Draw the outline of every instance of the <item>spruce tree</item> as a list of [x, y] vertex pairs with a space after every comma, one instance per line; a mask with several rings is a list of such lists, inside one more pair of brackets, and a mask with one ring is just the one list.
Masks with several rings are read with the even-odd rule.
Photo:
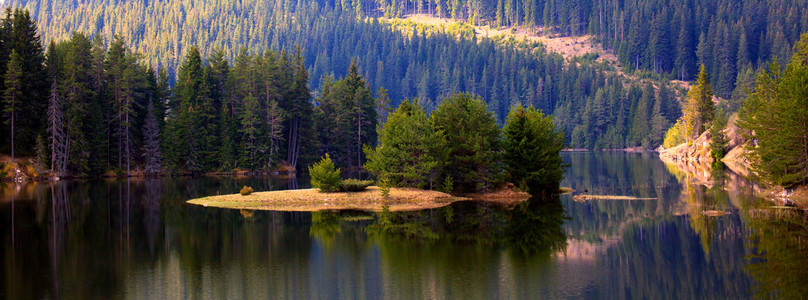
[[448, 154], [447, 149], [447, 142], [442, 130], [437, 130], [417, 101], [406, 100], [389, 115], [387, 121], [378, 127], [379, 145], [375, 147], [366, 145], [364, 150], [367, 160], [364, 167], [380, 179], [389, 181], [393, 186], [406, 187], [434, 188]]
[[243, 136], [244, 145], [240, 165], [255, 169], [261, 167], [261, 157], [258, 156], [264, 152], [261, 142], [260, 130], [261, 124], [261, 120], [259, 114], [260, 106], [256, 98], [251, 94], [244, 99], [244, 106], [240, 114], [240, 132]]
[[143, 130], [144, 139], [143, 140], [142, 154], [144, 159], [144, 174], [149, 175], [159, 175], [162, 170], [162, 153], [160, 149], [159, 125], [155, 116], [154, 105], [150, 102], [147, 109], [147, 114]]
[[466, 93], [453, 95], [443, 100], [431, 116], [437, 130], [443, 130], [446, 135], [449, 154], [444, 172], [445, 176], [451, 176], [460, 191], [466, 192], [483, 191], [488, 191], [500, 180], [501, 172], [498, 156], [498, 150], [500, 146], [500, 131], [493, 113], [488, 110], [485, 103], [479, 98]]
[[787, 188], [808, 183], [808, 144], [806, 137], [808, 133], [808, 33], [802, 35], [800, 40], [795, 44], [793, 57], [784, 70], [772, 62], [769, 68], [758, 75], [753, 93], [745, 100], [740, 112], [738, 124], [755, 143], [750, 144], [748, 148], [753, 170], [768, 183], [783, 186]]
[[687, 101], [684, 112], [684, 116], [686, 125], [686, 134], [687, 138], [691, 138], [696, 137], [701, 134], [712, 120], [714, 115], [714, 108], [712, 88], [703, 64], [700, 69], [696, 83], [687, 94]]
[[4, 107], [3, 114], [5, 123], [10, 126], [11, 161], [14, 162], [15, 156], [15, 122], [17, 118], [23, 98], [22, 89], [23, 72], [21, 59], [16, 50], [12, 50], [6, 69], [4, 86], [6, 87], [3, 96]]
[[530, 107], [514, 106], [508, 116], [503, 131], [503, 160], [507, 171], [513, 181], [534, 195], [545, 193], [553, 194], [558, 190], [566, 166], [559, 153], [564, 148], [564, 135], [562, 131], [557, 130], [551, 116], [545, 116], [542, 112]]

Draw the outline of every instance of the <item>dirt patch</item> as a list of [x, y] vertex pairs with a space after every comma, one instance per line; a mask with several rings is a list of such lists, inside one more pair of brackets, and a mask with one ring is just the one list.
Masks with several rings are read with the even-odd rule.
[[[544, 34], [545, 29], [540, 27], [531, 29], [524, 27], [508, 27], [496, 28], [488, 26], [475, 26], [471, 25], [475, 31], [475, 35], [479, 38], [513, 37], [517, 41], [537, 42], [543, 44], [551, 52], [558, 53], [568, 60], [589, 54], [598, 54], [598, 61], [605, 61], [611, 64], [617, 65], [617, 57], [610, 51], [605, 50], [599, 43], [594, 42], [590, 35], [574, 36], [556, 36], [548, 34]], [[393, 20], [409, 21], [415, 23], [430, 26], [447, 27], [457, 22], [453, 20], [440, 18], [425, 14], [412, 14], [402, 18]]]

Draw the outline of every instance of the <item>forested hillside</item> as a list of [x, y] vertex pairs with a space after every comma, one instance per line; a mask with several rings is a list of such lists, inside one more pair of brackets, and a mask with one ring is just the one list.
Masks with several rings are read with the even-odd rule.
[[114, 2], [92, 3], [63, 1], [10, 3], [14, 5], [23, 4], [32, 11], [44, 40], [59, 40], [76, 29], [89, 35], [100, 33], [107, 42], [118, 33], [133, 51], [143, 53], [143, 61], [158, 70], [165, 69], [171, 81], [178, 65], [190, 46], [198, 46], [203, 57], [220, 50], [230, 62], [242, 48], [253, 54], [267, 48], [292, 53], [297, 46], [301, 47], [303, 60], [309, 73], [311, 91], [318, 93], [326, 75], [343, 76], [353, 58], [374, 93], [384, 86], [394, 106], [404, 99], [418, 97], [430, 112], [439, 100], [455, 92], [470, 92], [482, 96], [501, 124], [513, 104], [533, 105], [554, 116], [559, 127], [565, 131], [570, 146], [577, 148], [619, 148], [644, 145], [653, 148], [660, 142], [665, 130], [679, 115], [678, 103], [671, 90], [663, 85], [648, 88], [644, 98], [642, 87], [590, 59], [581, 59], [570, 65], [559, 55], [547, 54], [540, 45], [512, 44], [436, 31], [405, 35], [388, 25], [369, 19], [358, 19], [354, 10], [343, 10], [325, 2], [312, 2], [304, 6], [285, 1], [245, 1], [241, 2], [176, 0], [159, 2]]

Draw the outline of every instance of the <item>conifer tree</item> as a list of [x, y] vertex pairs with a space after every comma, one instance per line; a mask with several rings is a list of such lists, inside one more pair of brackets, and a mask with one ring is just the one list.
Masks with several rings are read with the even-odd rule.
[[83, 34], [75, 32], [66, 44], [66, 53], [64, 61], [64, 75], [62, 87], [65, 92], [64, 98], [67, 140], [67, 159], [70, 163], [68, 166], [69, 170], [77, 174], [88, 174], [90, 154], [87, 136], [87, 118], [89, 103], [93, 96], [91, 70], [91, 41]]
[[155, 116], [154, 107], [153, 103], [150, 102], [147, 109], [147, 114], [143, 130], [143, 135], [144, 137], [142, 150], [144, 159], [144, 173], [147, 175], [160, 175], [162, 168], [162, 154], [160, 150], [159, 125]]
[[409, 187], [434, 188], [448, 154], [447, 149], [447, 142], [442, 130], [436, 129], [432, 120], [428, 118], [422, 107], [415, 101], [405, 100], [397, 109], [390, 113], [387, 121], [378, 127], [379, 145], [375, 147], [365, 145], [364, 149], [367, 159], [364, 167], [379, 178], [387, 180], [394, 186]]
[[503, 161], [512, 180], [535, 195], [541, 193], [555, 193], [558, 189], [564, 173], [565, 165], [559, 153], [564, 148], [564, 133], [556, 129], [551, 117], [544, 114], [532, 107], [514, 106], [508, 116], [503, 131]]
[[500, 132], [493, 113], [488, 110], [485, 103], [479, 98], [466, 93], [452, 95], [443, 100], [431, 116], [437, 130], [443, 130], [447, 137], [449, 154], [444, 172], [445, 176], [451, 176], [459, 190], [467, 192], [472, 191], [486, 191], [491, 189], [495, 183], [499, 181], [501, 174], [501, 166], [497, 157], [500, 144]]
[[16, 50], [12, 50], [6, 69], [5, 78], [4, 102], [5, 106], [3, 112], [4, 118], [4, 122], [10, 126], [11, 161], [14, 162], [15, 156], [15, 122], [19, 113], [21, 103], [23, 99], [22, 90], [22, 74], [23, 72], [21, 59]]
[[259, 114], [260, 106], [256, 98], [251, 94], [244, 99], [244, 106], [242, 112], [240, 113], [241, 119], [241, 128], [240, 132], [243, 136], [244, 140], [242, 160], [241, 165], [253, 168], [261, 167], [260, 156], [264, 151], [260, 141], [260, 134], [261, 120]]
[[684, 117], [686, 125], [686, 138], [692, 138], [701, 134], [712, 120], [714, 115], [714, 108], [712, 88], [704, 65], [701, 65], [697, 81], [688, 93], [687, 97], [687, 101], [684, 112]]
[[783, 71], [773, 62], [769, 68], [758, 75], [753, 93], [745, 100], [740, 112], [738, 124], [752, 141], [748, 148], [753, 170], [769, 183], [783, 186], [787, 188], [808, 183], [808, 121], [808, 32], [801, 37], [794, 47], [794, 53], [791, 60]]

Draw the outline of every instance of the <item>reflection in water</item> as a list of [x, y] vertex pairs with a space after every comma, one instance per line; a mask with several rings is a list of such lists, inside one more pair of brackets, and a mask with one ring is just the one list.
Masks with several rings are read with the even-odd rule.
[[[206, 195], [235, 193], [246, 184], [259, 191], [290, 188], [298, 183], [292, 179], [252, 178], [175, 178], [46, 183], [0, 186], [0, 298], [18, 299], [59, 298], [101, 299], [114, 298], [438, 298], [488, 299], [493, 298], [748, 298], [753, 292], [762, 297], [797, 298], [806, 295], [807, 233], [804, 214], [774, 218], [769, 215], [794, 213], [762, 208], [763, 203], [753, 197], [755, 191], [731, 175], [711, 186], [687, 184], [687, 174], [673, 174], [653, 155], [617, 153], [580, 153], [564, 155], [572, 167], [562, 185], [590, 194], [622, 195], [657, 199], [650, 201], [573, 201], [570, 195], [523, 203], [509, 211], [481, 203], [459, 202], [440, 209], [402, 213], [319, 212], [313, 213], [226, 210], [187, 205], [185, 200]], [[725, 210], [731, 214], [717, 217], [703, 215], [708, 210]]]
[[808, 275], [808, 235], [808, 217], [804, 212], [788, 209], [751, 209], [746, 212], [749, 227], [750, 237], [747, 241], [749, 247], [756, 250], [747, 257], [753, 263], [747, 266], [747, 270], [759, 284], [754, 288], [755, 296], [762, 298], [801, 299], [808, 297], [808, 286], [806, 279]]

